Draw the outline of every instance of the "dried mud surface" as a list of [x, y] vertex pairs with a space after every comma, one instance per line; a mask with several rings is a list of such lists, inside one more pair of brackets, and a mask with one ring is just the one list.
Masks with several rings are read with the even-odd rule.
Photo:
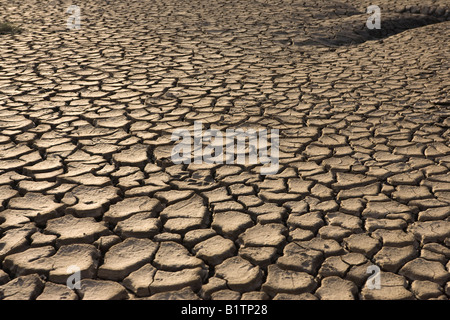
[[[367, 30], [367, 1], [262, 1], [226, 0], [80, 1], [81, 29], [66, 30], [68, 1], [0, 0], [0, 19], [21, 27], [22, 33], [0, 35], [0, 299], [278, 299], [450, 299], [450, 108], [449, 1], [377, 1], [381, 9], [381, 30]], [[280, 135], [280, 167], [277, 174], [261, 176], [260, 165], [171, 163], [172, 131], [182, 128], [191, 130], [195, 121], [201, 121], [205, 128], [279, 129]], [[372, 264], [380, 268], [381, 289], [370, 289], [366, 283]], [[72, 291], [65, 284], [75, 270], [81, 271], [81, 285]]]

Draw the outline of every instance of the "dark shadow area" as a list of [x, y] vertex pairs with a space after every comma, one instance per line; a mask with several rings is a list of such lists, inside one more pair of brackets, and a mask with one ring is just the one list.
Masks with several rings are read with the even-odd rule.
[[377, 29], [371, 30], [367, 29], [366, 33], [371, 37], [368, 40], [385, 38], [399, 33], [407, 30], [425, 26], [428, 25], [442, 22], [445, 20], [431, 16], [420, 15], [418, 16], [403, 17], [398, 19], [391, 19], [383, 20], [382, 24], [382, 28], [378, 30]]
[[334, 24], [329, 24], [319, 27], [314, 27], [315, 31], [320, 31], [310, 33], [308, 40], [297, 42], [294, 39], [293, 44], [298, 46], [309, 45], [342, 46], [358, 44], [372, 40], [380, 40], [408, 30], [446, 21], [446, 18], [419, 14], [399, 14], [383, 15], [381, 19], [381, 29], [372, 29], [367, 28], [366, 23], [367, 15], [360, 15], [333, 20]]
[[20, 33], [21, 31], [21, 29], [15, 26], [8, 22], [0, 22], [0, 35], [7, 34], [11, 34]]

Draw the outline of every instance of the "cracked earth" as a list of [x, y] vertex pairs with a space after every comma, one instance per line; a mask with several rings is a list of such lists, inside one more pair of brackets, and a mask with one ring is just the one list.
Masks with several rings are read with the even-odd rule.
[[[62, 1], [0, 0], [0, 19], [22, 28], [21, 34], [0, 34], [0, 299], [278, 299], [450, 299], [450, 124], [449, 1], [366, 1], [228, 0], [80, 1], [76, 4]], [[260, 165], [172, 163], [170, 155], [174, 145], [170, 133], [181, 128], [192, 130], [194, 121], [201, 121], [205, 128], [279, 129], [280, 135], [280, 166], [276, 175], [260, 175]], [[381, 7], [381, 30], [366, 29], [366, 8], [373, 3]], [[81, 6], [81, 29], [66, 30], [67, 8], [71, 3]], [[380, 289], [370, 289], [367, 282], [371, 265], [380, 267]], [[81, 271], [81, 286], [72, 290], [65, 285], [75, 266]]]

